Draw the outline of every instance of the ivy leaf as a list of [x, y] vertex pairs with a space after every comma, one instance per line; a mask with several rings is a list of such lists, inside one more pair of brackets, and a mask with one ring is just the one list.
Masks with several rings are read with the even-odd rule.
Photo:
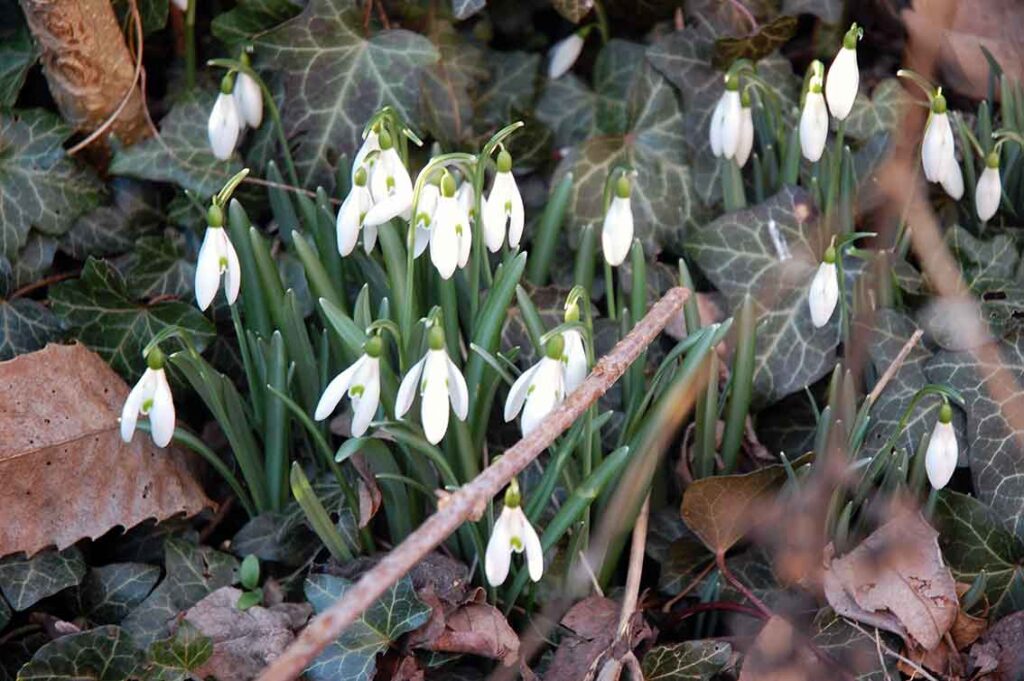
[[110, 173], [152, 181], [173, 183], [196, 194], [202, 198], [207, 198], [219, 191], [225, 182], [242, 168], [237, 152], [227, 161], [220, 161], [213, 155], [208, 142], [207, 124], [217, 91], [208, 89], [197, 91], [182, 98], [160, 122], [160, 135], [117, 151], [109, 167]]
[[572, 73], [568, 73], [555, 80], [547, 80], [535, 110], [536, 117], [553, 131], [556, 146], [573, 146], [586, 140], [595, 130], [595, 115], [597, 107], [597, 95], [582, 80]]
[[770, 452], [803, 453], [809, 451], [813, 446], [817, 428], [817, 418], [808, 395], [801, 390], [769, 406], [758, 413], [756, 427], [759, 440]]
[[238, 562], [231, 556], [208, 547], [199, 547], [181, 539], [168, 539], [165, 545], [165, 578], [150, 594], [123, 622], [123, 627], [142, 644], [148, 644], [167, 635], [168, 625], [183, 611], [193, 606], [206, 596], [221, 587], [228, 586], [234, 583]]
[[60, 337], [63, 330], [59, 319], [46, 307], [37, 301], [25, 298], [18, 298], [13, 300], [0, 300], [0, 361], [10, 359], [17, 355], [41, 349], [47, 343]]
[[76, 593], [77, 610], [92, 622], [102, 624], [115, 624], [120, 622], [139, 604], [149, 595], [158, 582], [161, 572], [158, 566], [141, 563], [116, 563], [108, 565], [91, 568]]
[[0, 596], [0, 632], [4, 629], [10, 621], [12, 616], [12, 611], [4, 598]]
[[716, 41], [712, 63], [717, 68], [723, 70], [728, 69], [734, 61], [740, 59], [759, 60], [774, 52], [794, 36], [798, 23], [796, 17], [783, 15], [776, 18], [760, 27], [756, 33], [740, 38], [731, 37], [721, 38]]
[[352, 157], [359, 146], [362, 128], [370, 117], [385, 105], [391, 105], [406, 122], [414, 122], [422, 69], [436, 62], [440, 55], [427, 38], [406, 30], [385, 30], [368, 39], [364, 38], [360, 13], [346, 0], [310, 0], [305, 9], [296, 17], [257, 39], [257, 54], [263, 56], [267, 64], [281, 71], [286, 90], [283, 118], [285, 129], [293, 144], [302, 186], [333, 188], [336, 164], [342, 153]]
[[72, 132], [57, 116], [41, 109], [0, 113], [0, 194], [0, 254], [15, 263], [20, 248], [25, 244], [30, 228], [57, 237], [68, 229], [77, 215], [97, 204], [100, 193], [100, 185], [94, 175], [80, 167], [65, 154], [62, 144]]
[[194, 677], [192, 673], [201, 668], [213, 654], [213, 643], [211, 639], [200, 632], [196, 627], [186, 620], [181, 620], [173, 638], [153, 643], [149, 649], [147, 662], [142, 677], [145, 681], [182, 681]]
[[176, 235], [171, 237], [165, 236], [154, 236], [144, 237], [137, 240], [133, 252], [126, 258], [128, 287], [130, 295], [140, 299], [162, 296], [172, 296], [190, 300], [194, 292], [195, 264], [186, 258], [184, 239]]
[[13, 107], [30, 69], [38, 58], [38, 52], [16, 4], [0, 9], [0, 25], [13, 28], [0, 29], [0, 107], [6, 108]]
[[1024, 495], [1024, 449], [1021, 445], [1022, 432], [1015, 430], [1005, 415], [1019, 413], [1024, 395], [1015, 391], [1011, 400], [996, 400], [991, 393], [994, 389], [998, 396], [1001, 384], [996, 378], [1000, 370], [1008, 372], [1018, 386], [1024, 377], [1024, 337], [1019, 336], [1011, 340], [996, 343], [993, 348], [1002, 361], [998, 365], [976, 360], [971, 352], [940, 351], [927, 365], [926, 374], [932, 383], [946, 384], [960, 392], [965, 401], [967, 440], [970, 447], [970, 468], [975, 492], [980, 500], [1002, 517], [1006, 526], [1019, 536], [1024, 536], [1024, 506], [1020, 503]]
[[60, 283], [51, 289], [50, 297], [54, 312], [69, 325], [74, 335], [109, 362], [112, 367], [124, 376], [139, 375], [141, 360], [141, 352], [155, 334], [164, 328], [176, 325], [190, 331], [199, 350], [214, 338], [214, 329], [210, 321], [195, 308], [183, 302], [166, 301], [148, 305], [139, 304], [130, 296], [126, 283], [110, 263], [89, 258], [79, 279]]
[[86, 566], [81, 554], [76, 547], [70, 547], [60, 552], [49, 549], [34, 555], [30, 558], [11, 556], [0, 561], [0, 592], [15, 611], [25, 610], [44, 598], [51, 596], [67, 588], [79, 584], [86, 572]]
[[452, 9], [453, 15], [456, 20], [463, 20], [468, 18], [483, 10], [486, 5], [486, 0], [452, 0]]
[[158, 198], [151, 185], [127, 178], [115, 178], [110, 184], [113, 200], [110, 205], [100, 206], [78, 217], [70, 230], [61, 237], [58, 244], [60, 250], [75, 259], [84, 261], [89, 256], [102, 257], [124, 253], [129, 250], [141, 233], [166, 222], [168, 218], [155, 207]]
[[57, 242], [53, 239], [36, 232], [32, 232], [16, 258], [11, 271], [11, 283], [13, 287], [21, 287], [32, 283], [43, 277], [51, 268], [57, 249]]
[[[348, 681], [370, 681], [376, 673], [376, 656], [388, 648], [403, 634], [418, 628], [428, 620], [431, 609], [417, 598], [410, 579], [406, 575], [368, 609], [306, 669], [306, 673], [312, 681], [325, 681], [344, 678]], [[304, 589], [306, 597], [318, 614], [326, 610], [353, 585], [349, 580], [325, 574], [315, 574], [306, 579]]]
[[[169, 12], [169, 0], [137, 0], [137, 4], [144, 34], [147, 35], [165, 28]], [[131, 9], [129, 0], [114, 0], [112, 4], [122, 25], [129, 25], [131, 21]]]
[[[642, 51], [623, 41], [612, 40], [603, 52], [609, 53], [595, 80], [599, 99], [605, 91], [612, 99], [612, 80], [627, 78], [628, 86], [625, 90], [625, 109], [618, 113], [612, 105], [598, 105], [595, 121], [598, 133], [571, 151], [558, 166], [551, 184], [556, 185], [566, 173], [572, 173], [574, 179], [569, 211], [576, 229], [589, 224], [601, 225], [604, 209], [604, 186], [609, 172], [622, 163], [636, 169], [631, 196], [635, 232], [649, 256], [665, 249], [676, 251], [681, 249], [686, 228], [694, 224], [698, 217], [691, 185], [690, 170], [684, 161], [686, 154], [682, 116], [677, 98], [669, 84], [644, 61]], [[614, 88], [623, 87], [617, 81]]]
[[232, 551], [238, 556], [255, 555], [261, 560], [280, 562], [289, 566], [303, 565], [319, 547], [316, 537], [305, 524], [304, 517], [297, 505], [287, 513], [266, 512], [249, 520], [235, 536], [231, 544]]
[[[815, 619], [813, 640], [815, 644], [837, 662], [839, 668], [847, 670], [855, 681], [886, 681], [899, 676], [890, 661], [883, 663], [878, 654], [878, 644], [873, 636], [859, 630], [842, 617], [836, 615], [829, 607], [821, 611]], [[878, 632], [882, 639], [887, 639], [890, 644], [898, 645], [896, 637], [888, 632]], [[875, 631], [865, 626], [864, 631]]]
[[658, 586], [661, 591], [673, 595], [680, 593], [690, 582], [698, 569], [706, 565], [712, 558], [703, 544], [688, 531], [687, 535], [674, 540], [667, 548], [664, 561], [662, 563]]
[[292, 0], [239, 0], [231, 10], [219, 14], [211, 23], [212, 34], [233, 49], [252, 40], [255, 35], [274, 27], [292, 18], [302, 10], [302, 3]]
[[18, 681], [124, 681], [133, 675], [141, 658], [141, 654], [128, 634], [117, 626], [104, 626], [89, 630], [63, 636], [45, 645], [36, 652], [31, 661], [18, 672]]
[[815, 382], [835, 366], [835, 350], [839, 340], [839, 314], [837, 310], [829, 324], [817, 329], [812, 325], [807, 299], [811, 281], [827, 244], [818, 226], [817, 213], [808, 194], [800, 189], [789, 187], [755, 207], [726, 214], [691, 232], [686, 248], [702, 271], [726, 297], [730, 308], [735, 309], [748, 294], [758, 305], [758, 318], [754, 384], [754, 402], [762, 407]]
[[1024, 605], [1024, 542], [1005, 528], [995, 512], [976, 498], [944, 489], [939, 494], [933, 518], [939, 531], [939, 542], [942, 553], [958, 581], [971, 583], [984, 571], [986, 578], [985, 592], [993, 618], [998, 618], [1021, 609]]
[[869, 99], [863, 90], [858, 92], [853, 108], [846, 121], [846, 135], [857, 140], [866, 140], [879, 133], [892, 132], [898, 124], [903, 110], [910, 100], [897, 78], [888, 78], [881, 81], [875, 86]]
[[474, 109], [483, 126], [502, 127], [513, 120], [513, 109], [528, 108], [533, 101], [535, 92], [535, 82], [540, 63], [540, 55], [535, 53], [514, 51], [489, 51], [486, 56], [487, 63], [491, 68], [491, 74], [486, 83], [486, 87], [478, 92], [474, 105]]
[[653, 647], [644, 657], [642, 662], [643, 678], [647, 681], [706, 681], [721, 670], [728, 661], [731, 654], [731, 645], [725, 642], [706, 640], [692, 640], [680, 643]]
[[473, 104], [471, 93], [477, 85], [488, 77], [484, 52], [477, 46], [463, 41], [450, 22], [432, 21], [428, 35], [440, 55], [437, 62], [424, 68], [421, 84], [421, 99], [422, 121], [425, 128], [446, 146], [454, 145], [467, 139], [472, 130], [473, 116]]

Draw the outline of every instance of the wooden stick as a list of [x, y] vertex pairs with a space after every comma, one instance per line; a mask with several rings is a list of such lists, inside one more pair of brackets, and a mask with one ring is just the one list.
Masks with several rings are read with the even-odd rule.
[[505, 487], [513, 477], [549, 446], [615, 383], [679, 312], [691, 294], [687, 289], [677, 287], [668, 291], [626, 337], [601, 359], [584, 382], [528, 436], [506, 451], [502, 457], [449, 497], [443, 506], [356, 582], [346, 594], [313, 620], [293, 643], [260, 674], [259, 681], [287, 681], [295, 678], [362, 613], [423, 558], [470, 518], [480, 516], [489, 500]]

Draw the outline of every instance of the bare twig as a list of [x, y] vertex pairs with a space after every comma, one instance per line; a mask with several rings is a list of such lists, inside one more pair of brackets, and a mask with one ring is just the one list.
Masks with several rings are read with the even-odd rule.
[[503, 456], [451, 496], [448, 502], [371, 569], [339, 600], [313, 620], [302, 633], [259, 677], [259, 681], [284, 681], [296, 678], [311, 661], [362, 613], [415, 565], [473, 515], [480, 513], [490, 499], [506, 486], [512, 478], [550, 445], [615, 383], [680, 310], [691, 294], [688, 290], [678, 287], [668, 291], [629, 334], [601, 359], [584, 382], [531, 433], [505, 452]]
[[918, 328], [906, 342], [898, 354], [887, 368], [868, 396], [867, 400], [869, 404], [874, 404], [889, 383], [902, 366], [910, 352], [917, 344], [923, 335], [923, 330]]
[[9, 296], [8, 300], [13, 300], [24, 296], [36, 290], [70, 278], [79, 276], [80, 271], [75, 271], [58, 273], [44, 278], [26, 285], [16, 290]]
[[[928, 681], [940, 681], [936, 677], [929, 673], [924, 667], [896, 651], [891, 648], [878, 637], [876, 628], [876, 646], [881, 646], [885, 653], [903, 662], [912, 668], [925, 679]], [[859, 631], [870, 639], [871, 635], [855, 621], [844, 617], [844, 621]]]

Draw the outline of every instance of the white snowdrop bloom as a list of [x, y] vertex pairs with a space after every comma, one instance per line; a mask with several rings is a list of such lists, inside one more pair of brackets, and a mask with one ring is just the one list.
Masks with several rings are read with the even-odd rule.
[[240, 136], [240, 129], [243, 124], [233, 93], [233, 78], [229, 75], [222, 80], [221, 89], [213, 106], [208, 122], [208, 138], [212, 152], [217, 159], [224, 160], [230, 158], [234, 151]]
[[957, 465], [958, 457], [958, 446], [954, 429], [952, 423], [952, 409], [948, 403], [944, 403], [940, 408], [939, 416], [931, 434], [925, 456], [925, 466], [929, 481], [932, 487], [937, 490], [944, 488], [951, 478]]
[[468, 216], [455, 197], [454, 179], [449, 175], [445, 175], [441, 182], [441, 189], [434, 215], [429, 242], [431, 260], [443, 279], [450, 279], [457, 267], [464, 268], [470, 257], [472, 237]]
[[852, 109], [859, 87], [859, 70], [857, 60], [857, 43], [862, 34], [862, 30], [854, 23], [844, 36], [843, 44], [829, 68], [825, 82], [825, 96], [829, 110], [832, 116], [841, 121], [846, 119]]
[[263, 101], [262, 92], [256, 81], [250, 76], [240, 71], [237, 75], [233, 95], [241, 122], [255, 129], [260, 127], [263, 115]]
[[[466, 212], [470, 219], [471, 225], [474, 221], [476, 208], [475, 203], [475, 192], [471, 181], [464, 179], [459, 186], [456, 194], [456, 198], [459, 204]], [[481, 201], [484, 211], [486, 208], [486, 199], [482, 197]]]
[[373, 161], [367, 163], [366, 159], [369, 154], [380, 150], [379, 137], [379, 132], [371, 128], [364, 139], [354, 158], [352, 166], [352, 173], [354, 176], [358, 169], [362, 167], [366, 167], [372, 170]]
[[224, 279], [225, 293], [229, 305], [233, 305], [238, 297], [241, 281], [241, 267], [235, 250], [223, 225], [223, 211], [218, 205], [212, 205], [208, 211], [208, 225], [197, 259], [194, 287], [198, 306], [203, 312], [209, 307], [220, 287], [222, 275]]
[[577, 329], [571, 329], [564, 332], [565, 349], [562, 359], [565, 369], [565, 391], [567, 395], [572, 393], [586, 378], [588, 371], [588, 363], [582, 335]]
[[376, 227], [398, 216], [408, 217], [413, 198], [413, 184], [408, 172], [393, 145], [390, 134], [385, 131], [379, 134], [380, 151], [373, 165], [370, 175], [370, 189], [374, 204], [367, 213], [363, 224]]
[[380, 358], [383, 348], [383, 342], [379, 336], [371, 336], [364, 345], [364, 354], [355, 362], [331, 381], [325, 389], [315, 410], [315, 419], [319, 421], [328, 417], [335, 409], [342, 398], [347, 394], [352, 405], [353, 413], [351, 425], [351, 433], [355, 438], [364, 435], [379, 406], [380, 390]]
[[187, 12], [188, 8], [188, 4], [189, 0], [172, 0], [172, 3], [182, 12]]
[[[372, 199], [370, 191], [367, 185], [367, 170], [363, 167], [359, 167], [355, 173], [351, 189], [340, 207], [336, 222], [336, 228], [338, 251], [341, 256], [347, 256], [351, 254], [355, 247], [367, 213], [372, 205]], [[376, 228], [366, 228], [364, 235], [364, 249], [367, 253], [371, 252], [376, 239]]]
[[153, 348], [146, 357], [147, 369], [130, 392], [124, 404], [120, 419], [120, 432], [123, 442], [130, 442], [136, 427], [139, 414], [149, 416], [152, 437], [155, 444], [160, 447], [165, 447], [170, 443], [175, 427], [175, 410], [172, 396], [164, 368], [164, 355], [158, 348]]
[[414, 244], [414, 257], [419, 257], [426, 249], [429, 244], [431, 229], [440, 194], [440, 187], [435, 184], [429, 183], [422, 187], [416, 209]]
[[822, 91], [822, 82], [820, 71], [822, 67], [820, 62], [815, 61], [812, 67], [815, 74], [811, 77], [801, 113], [799, 129], [799, 136], [802, 154], [808, 161], [817, 162], [823, 154], [826, 144], [829, 128], [829, 116], [827, 106]]
[[986, 159], [986, 166], [977, 183], [975, 193], [975, 202], [978, 218], [983, 222], [990, 220], [998, 210], [1001, 198], [1001, 184], [998, 152], [991, 152]]
[[810, 287], [808, 299], [812, 322], [816, 328], [821, 328], [831, 319], [839, 298], [838, 274], [836, 264], [836, 253], [834, 248], [830, 246], [826, 251], [824, 258], [815, 274]]
[[518, 248], [522, 236], [524, 224], [524, 211], [522, 198], [511, 170], [512, 160], [507, 151], [502, 150], [497, 157], [497, 170], [490, 193], [487, 197], [483, 212], [483, 227], [486, 246], [492, 252], [498, 252], [505, 239], [507, 226], [509, 247]]
[[745, 166], [751, 154], [753, 147], [755, 134], [750, 99], [748, 94], [744, 92], [741, 98], [740, 134], [734, 158], [738, 166], [741, 168]]
[[725, 82], [725, 91], [718, 101], [712, 114], [709, 133], [711, 149], [715, 157], [734, 158], [740, 140], [742, 111], [739, 81], [735, 75], [728, 75]]
[[946, 172], [940, 182], [941, 186], [952, 199], [958, 201], [963, 197], [964, 191], [964, 183], [961, 169], [958, 162], [954, 159], [948, 166]]
[[504, 418], [506, 422], [510, 421], [522, 412], [521, 431], [525, 438], [543, 419], [549, 413], [565, 399], [565, 365], [562, 360], [565, 344], [564, 338], [560, 333], [548, 340], [545, 350], [545, 357], [522, 374], [511, 387], [504, 408]]
[[963, 185], [962, 174], [955, 156], [955, 142], [948, 115], [945, 97], [939, 92], [932, 100], [931, 112], [928, 119], [922, 143], [921, 154], [923, 170], [928, 181], [940, 183], [952, 198], [959, 200], [963, 193]]
[[496, 586], [503, 584], [507, 577], [513, 553], [525, 553], [527, 566], [530, 577], [534, 582], [539, 581], [543, 574], [543, 550], [538, 536], [522, 509], [521, 498], [517, 482], [513, 479], [505, 495], [505, 502], [501, 513], [495, 523], [486, 550], [484, 563], [485, 573], [489, 584]]
[[428, 337], [429, 348], [425, 356], [411, 368], [401, 382], [396, 398], [395, 413], [398, 418], [404, 416], [411, 407], [418, 390], [420, 401], [421, 421], [427, 440], [432, 444], [438, 444], [446, 433], [449, 422], [449, 404], [458, 419], [464, 421], [468, 414], [468, 389], [462, 373], [450, 358], [445, 347], [444, 331], [436, 324], [430, 329]]
[[630, 198], [631, 192], [631, 183], [626, 175], [622, 174], [616, 182], [615, 194], [604, 217], [601, 236], [602, 240], [602, 250], [606, 261], [613, 266], [619, 266], [626, 258], [632, 244], [634, 232], [634, 224]]
[[584, 37], [577, 31], [556, 43], [550, 48], [548, 55], [548, 77], [553, 80], [560, 77], [570, 70], [578, 58], [584, 46]]

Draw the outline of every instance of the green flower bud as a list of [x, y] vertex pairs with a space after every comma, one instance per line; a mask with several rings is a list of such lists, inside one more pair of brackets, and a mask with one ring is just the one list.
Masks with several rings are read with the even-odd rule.
[[987, 155], [986, 160], [986, 167], [996, 169], [998, 169], [1000, 165], [1000, 157], [998, 152], [994, 151]]
[[565, 343], [562, 334], [559, 333], [551, 337], [547, 342], [545, 349], [545, 356], [550, 359], [561, 360], [564, 350]]
[[230, 72], [222, 78], [220, 85], [220, 92], [223, 94], [228, 95], [232, 94], [234, 86], [234, 75]]
[[364, 343], [363, 350], [366, 355], [373, 358], [378, 358], [381, 356], [383, 349], [383, 342], [379, 335], [373, 335]]
[[947, 105], [946, 98], [940, 93], [936, 94], [932, 100], [931, 107], [932, 112], [936, 114], [945, 114], [947, 111]]
[[517, 480], [513, 478], [505, 492], [504, 503], [506, 507], [513, 508], [519, 507], [521, 503], [521, 494]]
[[156, 370], [160, 370], [164, 368], [165, 360], [164, 354], [158, 346], [154, 346], [148, 353], [146, 357], [146, 362], [149, 369]]
[[393, 147], [393, 141], [390, 133], [386, 130], [382, 130], [379, 135], [378, 144], [379, 142], [379, 147], [382, 151], [390, 149]]
[[211, 227], [222, 227], [224, 223], [223, 209], [216, 204], [211, 204], [207, 213], [207, 224]]
[[823, 257], [823, 262], [830, 264], [834, 264], [836, 261], [836, 251], [833, 246], [829, 246], [826, 250]]
[[844, 36], [843, 43], [843, 48], [848, 49], [856, 49], [857, 43], [863, 35], [863, 29], [854, 22]]
[[940, 408], [938, 418], [940, 423], [947, 424], [951, 422], [953, 414], [952, 408], [948, 402], [944, 402]]
[[726, 76], [725, 85], [725, 89], [729, 91], [735, 91], [739, 90], [740, 85], [738, 76], [732, 73], [731, 73]]
[[630, 197], [631, 191], [631, 184], [629, 179], [625, 173], [621, 174], [616, 183], [615, 192], [617, 197], [625, 199]]
[[440, 185], [441, 194], [445, 197], [448, 198], [454, 197], [456, 193], [456, 186], [455, 179], [450, 174], [445, 173], [441, 180]]
[[497, 160], [497, 172], [504, 173], [511, 171], [512, 163], [512, 157], [506, 150], [502, 149], [498, 155]]
[[430, 329], [428, 333], [428, 346], [430, 350], [442, 350], [445, 346], [445, 335], [443, 330], [440, 325], [434, 324]]

